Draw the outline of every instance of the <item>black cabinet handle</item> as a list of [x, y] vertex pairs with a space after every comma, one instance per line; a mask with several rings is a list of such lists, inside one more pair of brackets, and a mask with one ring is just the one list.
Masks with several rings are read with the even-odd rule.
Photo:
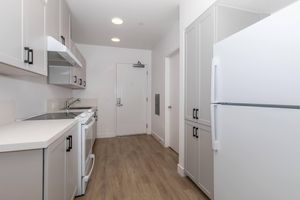
[[24, 47], [25, 53], [25, 58], [27, 59], [24, 59], [24, 63], [29, 63], [29, 52], [30, 48], [28, 47]]
[[80, 77], [79, 82], [79, 84], [82, 85], [82, 79]]
[[28, 64], [32, 64], [31, 65], [35, 62], [33, 62], [33, 56], [34, 58], [33, 53], [33, 49], [29, 49], [28, 51], [28, 55], [31, 55], [27, 57], [29, 57]]
[[69, 135], [66, 139], [68, 142], [68, 148], [65, 150], [68, 152], [70, 152], [71, 148], [70, 150], [70, 137]]
[[193, 119], [195, 119], [195, 113], [196, 109], [193, 109]]
[[74, 79], [74, 83], [77, 83], [77, 76], [75, 74]]
[[195, 131], [195, 127], [193, 127], [193, 137], [195, 137], [196, 136]]
[[61, 36], [61, 42], [64, 46], [65, 44], [65, 37], [63, 36]]
[[198, 132], [199, 128], [195, 128], [196, 132], [195, 137], [198, 138], [199, 138], [199, 136]]
[[69, 141], [69, 147], [71, 151], [72, 149], [73, 143], [71, 134], [69, 137], [70, 138]]
[[86, 81], [84, 81], [84, 87], [86, 87]]
[[195, 119], [199, 119], [198, 115], [199, 109], [196, 109], [196, 112]]

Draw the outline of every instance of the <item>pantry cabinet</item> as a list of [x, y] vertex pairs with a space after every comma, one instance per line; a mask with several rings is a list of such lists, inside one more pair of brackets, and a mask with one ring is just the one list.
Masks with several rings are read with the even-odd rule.
[[45, 10], [46, 2], [42, 0], [12, 0], [10, 1], [2, 1], [0, 4], [0, 21], [1, 27], [0, 50], [0, 73], [8, 73], [15, 71], [16, 68], [42, 75], [47, 75], [46, 54], [45, 25]]
[[217, 42], [262, 19], [268, 15], [265, 14], [255, 13], [217, 3], [213, 5], [189, 26], [185, 31], [185, 121], [185, 169], [186, 173], [202, 190], [209, 197], [213, 200], [213, 155], [211, 143], [210, 119], [211, 87], [211, 67], [213, 55], [213, 45]]

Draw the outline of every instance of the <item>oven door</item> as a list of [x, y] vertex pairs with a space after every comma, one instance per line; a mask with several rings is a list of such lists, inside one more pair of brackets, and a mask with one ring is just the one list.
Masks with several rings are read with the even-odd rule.
[[82, 125], [82, 173], [82, 190], [84, 195], [86, 188], [86, 187], [92, 173], [94, 166], [95, 160], [95, 156], [93, 153], [92, 155], [93, 138], [94, 130], [95, 120], [93, 117], [89, 122], [88, 124], [84, 125]]

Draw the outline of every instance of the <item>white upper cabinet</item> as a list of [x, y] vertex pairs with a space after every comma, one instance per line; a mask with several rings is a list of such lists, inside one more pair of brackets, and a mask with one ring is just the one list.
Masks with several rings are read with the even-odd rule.
[[0, 8], [0, 22], [1, 26], [0, 33], [0, 62], [7, 64], [17, 66], [22, 68], [24, 64], [23, 59], [23, 45], [22, 40], [23, 42], [22, 17], [22, 0], [10, 0], [8, 1], [2, 1]]
[[71, 16], [69, 8], [65, 0], [60, 0], [60, 22], [59, 26], [60, 32], [60, 41], [69, 48], [70, 48], [70, 20]]
[[23, 11], [24, 15], [24, 46], [30, 48], [29, 52], [25, 52], [29, 55], [27, 66], [28, 70], [35, 72], [40, 74], [47, 75], [47, 54], [46, 45], [45, 22], [45, 2], [41, 0], [24, 0], [24, 7]]
[[60, 41], [60, 33], [59, 29], [60, 19], [60, 8], [60, 0], [49, 0], [47, 1], [46, 10], [46, 32], [47, 36], [51, 36], [57, 40]]
[[[46, 52], [45, 31], [45, 0], [11, 0], [9, 1], [1, 1], [0, 6], [0, 21], [1, 27], [0, 36], [0, 62], [1, 64], [0, 73], [10, 74], [18, 72], [18, 74], [22, 74], [23, 70], [43, 75], [47, 75], [47, 69], [46, 60], [47, 56]], [[17, 69], [23, 69], [18, 71]]]

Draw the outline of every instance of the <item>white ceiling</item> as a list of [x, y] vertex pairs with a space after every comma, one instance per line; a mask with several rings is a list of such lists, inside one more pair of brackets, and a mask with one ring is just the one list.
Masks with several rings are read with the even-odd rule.
[[238, 7], [240, 7], [246, 9], [270, 14], [280, 9], [285, 7], [290, 4], [296, 1], [297, 0], [220, 0], [220, 2]]
[[[75, 42], [96, 45], [103, 45], [123, 47], [127, 48], [150, 49], [159, 41], [160, 37], [170, 29], [179, 19], [179, 0], [67, 0], [73, 15], [72, 20], [72, 38]], [[119, 17], [124, 20], [124, 24], [119, 26], [113, 25], [110, 20], [114, 17]], [[111, 37], [119, 37], [121, 40], [120, 44], [111, 42]]]

